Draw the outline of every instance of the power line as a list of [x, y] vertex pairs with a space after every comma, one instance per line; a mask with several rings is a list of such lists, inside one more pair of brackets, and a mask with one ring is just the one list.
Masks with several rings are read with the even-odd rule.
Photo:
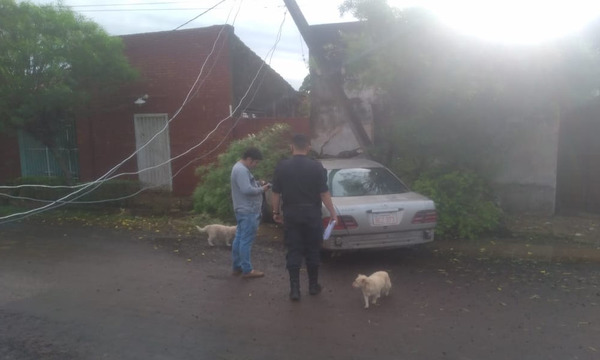
[[[214, 52], [217, 43], [224, 29], [224, 26], [219, 32], [213, 44], [211, 51], [207, 56], [199, 71], [198, 75], [190, 90], [179, 108], [167, 123], [164, 128], [159, 131], [150, 139], [138, 149], [128, 158], [123, 163], [128, 160], [134, 155], [145, 147], [161, 133], [167, 129], [169, 123], [174, 120], [183, 108], [188, 102], [191, 96], [192, 91], [197, 88], [194, 94], [195, 95], [203, 84], [214, 67], [215, 61], [208, 71], [208, 73], [204, 80], [198, 83], [204, 70], [205, 66]], [[73, 189], [85, 187], [95, 182], [96, 181], [72, 186], [60, 185], [26, 184], [14, 186], [4, 186], [0, 185], [0, 189], [38, 188], [59, 189]], [[103, 180], [110, 180], [123, 175], [132, 175], [139, 174], [141, 171], [134, 173], [122, 173]], [[241, 6], [238, 8], [232, 24], [234, 24], [241, 9]], [[230, 16], [233, 9], [233, 7], [228, 14], [226, 22], [228, 22]], [[219, 50], [217, 57], [221, 52], [223, 46]], [[116, 166], [120, 167], [122, 163]], [[108, 176], [107, 172], [104, 176]], [[103, 179], [101, 178], [95, 181]], [[0, 194], [1, 196], [6, 194]]]
[[223, 0], [221, 1], [210, 8], [188, 21], [174, 29], [175, 30], [177, 30], [182, 27], [186, 25], [194, 20], [207, 13], [222, 3], [226, 1], [227, 0]]
[[[27, 211], [6, 216], [0, 218], [0, 224], [11, 221], [10, 218], [18, 217], [21, 219], [34, 215], [38, 213], [51, 210], [65, 205], [94, 191], [102, 184], [119, 168], [143, 149], [157, 137], [168, 128], [170, 122], [176, 118], [188, 101], [192, 92], [197, 85], [206, 63], [210, 58], [214, 51], [214, 49], [225, 27], [223, 26], [219, 32], [215, 41], [211, 52], [206, 58], [203, 64], [196, 80], [190, 89], [185, 99], [180, 107], [176, 112], [160, 131], [158, 131], [155, 135], [139, 148], [137, 149], [129, 156], [93, 182], [86, 183], [85, 185], [77, 190], [66, 195], [61, 198], [41, 207]], [[73, 198], [71, 197], [79, 193], [81, 193]], [[230, 10], [227, 20], [231, 14]]]
[[[96, 180], [83, 185], [74, 186], [73, 188], [82, 187], [82, 188], [67, 195], [44, 206], [24, 212], [9, 215], [0, 218], [0, 224], [18, 220], [46, 211], [60, 207], [70, 203], [98, 203], [122, 200], [126, 198], [132, 197], [146, 190], [157, 186], [146, 187], [141, 189], [135, 193], [120, 198], [83, 202], [75, 201], [78, 199], [92, 192], [105, 182], [111, 179], [128, 174], [124, 173], [109, 177], [112, 173], [145, 147], [161, 133], [165, 131], [168, 127], [170, 122], [174, 120], [188, 102], [191, 94], [196, 86], [200, 86], [205, 82], [203, 81], [198, 85], [198, 82], [205, 66], [212, 53], [224, 28], [224, 26], [219, 33], [213, 45], [213, 49], [204, 62], [197, 78], [177, 112], [168, 121], [163, 129], [159, 131], [149, 140], [127, 158]], [[234, 113], [241, 107], [262, 71], [268, 58], [270, 63], [272, 57], [281, 38], [282, 31], [285, 21], [287, 12], [285, 12], [284, 17], [279, 29], [275, 43], [269, 51], [245, 93], [232, 113]], [[205, 143], [212, 134], [227, 120], [231, 118], [231, 115], [221, 120], [220, 120], [212, 131], [208, 133], [204, 139], [184, 152], [160, 164], [144, 169], [132, 174], [138, 174], [167, 164], [185, 155]], [[189, 162], [177, 171], [171, 178], [177, 176], [181, 171], [192, 163], [208, 155], [213, 152], [220, 146], [242, 118], [238, 118], [225, 136], [216, 147], [203, 155]], [[252, 98], [254, 99], [260, 85], [256, 87]], [[69, 197], [83, 191], [85, 192], [73, 198]], [[234, 23], [241, 8], [240, 5], [234, 19]], [[0, 196], [15, 197], [5, 194], [0, 193]], [[1, 189], [10, 187], [0, 187]]]
[[83, 13], [98, 12], [132, 12], [155, 11], [181, 11], [202, 10], [207, 8], [148, 8], [146, 9], [113, 9], [99, 10], [101, 9], [95, 10], [79, 10], [77, 11]]
[[183, 1], [185, 2], [177, 1], [174, 1], [170, 2], [154, 2], [132, 3], [126, 3], [104, 4], [99, 4], [77, 5], [66, 5], [72, 8], [94, 7], [98, 7], [121, 6], [135, 6], [158, 5], [165, 5], [176, 4], [189, 3], [192, 1]]
[[[169, 163], [187, 154], [204, 143], [225, 121], [231, 118], [231, 115], [221, 120], [212, 131], [207, 134], [203, 140], [182, 153], [162, 163], [131, 173], [121, 173], [98, 182], [92, 190], [80, 195], [72, 200], [62, 200], [72, 194], [55, 201], [13, 196], [0, 193], [0, 196], [16, 199], [60, 204], [54, 208], [70, 204], [96, 204], [122, 200], [133, 197], [144, 191], [155, 188], [160, 187], [159, 185], [145, 187], [132, 194], [127, 195], [117, 198], [89, 201], [75, 201], [80, 198], [90, 193], [105, 182], [120, 176], [129, 175], [134, 175], [160, 167]], [[272, 59], [274, 53], [281, 38], [282, 31], [286, 18], [286, 12], [281, 24], [274, 44], [269, 51], [253, 79], [247, 90], [233, 112], [237, 111], [245, 100], [257, 80], [263, 69]], [[179, 169], [171, 178], [175, 178], [181, 171], [194, 162], [206, 157], [218, 149], [237, 125], [242, 118], [238, 117], [225, 136], [223, 136], [220, 142], [209, 151], [198, 157], [190, 161]], [[250, 102], [254, 99], [261, 85], [260, 83], [255, 89]], [[0, 218], [0, 223], [11, 221], [1, 221], [5, 219], [20, 214], [15, 214]], [[166, 129], [165, 127], [155, 135], [155, 137]], [[52, 188], [65, 188], [65, 186], [55, 186]], [[260, 80], [261, 84], [264, 79], [264, 73]], [[22, 216], [21, 219], [35, 214]], [[144, 145], [145, 146], [154, 139], [154, 137]], [[53, 186], [41, 186], [50, 188]], [[140, 147], [136, 152], [142, 149]], [[184, 104], [188, 101], [185, 99]]]
[[[204, 7], [177, 7], [163, 8], [159, 7], [143, 8], [138, 7], [143, 6], [170, 5], [185, 4], [192, 4], [197, 5], [197, 2], [191, 1], [167, 1], [163, 2], [153, 2], [131, 3], [94, 4], [76, 5], [72, 5], [64, 4], [68, 7], [82, 13], [97, 12], [134, 12], [157, 11], [179, 11], [208, 10], [212, 10], [216, 5], [210, 8]], [[274, 4], [269, 5], [263, 5], [262, 8], [282, 8], [286, 5], [280, 4], [278, 5]], [[113, 9], [104, 9], [109, 7]], [[223, 0], [223, 2], [228, 0]]]

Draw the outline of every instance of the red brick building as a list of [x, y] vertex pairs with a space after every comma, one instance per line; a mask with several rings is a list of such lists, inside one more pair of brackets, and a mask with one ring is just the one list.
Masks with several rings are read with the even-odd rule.
[[[138, 34], [122, 36], [125, 47], [125, 54], [133, 67], [137, 68], [140, 74], [139, 80], [107, 98], [95, 100], [87, 117], [78, 119], [75, 126], [78, 175], [79, 181], [91, 181], [106, 175], [127, 174], [117, 178], [138, 179], [146, 186], [170, 190], [177, 196], [191, 195], [198, 181], [194, 173], [196, 166], [212, 162], [231, 140], [247, 135], [239, 129], [257, 129], [256, 121], [263, 125], [279, 122], [289, 123], [297, 131], [309, 132], [308, 119], [299, 117], [296, 113], [300, 100], [296, 91], [235, 35], [230, 24], [185, 30]], [[24, 173], [16, 168], [14, 162], [10, 168], [0, 168], [0, 181], [8, 180], [7, 174]]]

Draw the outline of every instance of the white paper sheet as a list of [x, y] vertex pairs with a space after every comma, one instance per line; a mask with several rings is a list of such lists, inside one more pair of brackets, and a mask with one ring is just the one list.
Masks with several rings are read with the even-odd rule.
[[331, 220], [325, 230], [323, 236], [323, 240], [327, 240], [330, 236], [333, 229], [336, 223], [336, 220]]

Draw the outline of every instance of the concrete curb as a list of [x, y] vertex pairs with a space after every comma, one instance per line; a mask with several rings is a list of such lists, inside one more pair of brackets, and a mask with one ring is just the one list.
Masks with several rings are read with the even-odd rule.
[[434, 241], [432, 247], [440, 251], [448, 251], [457, 252], [476, 257], [497, 257], [526, 259], [537, 260], [544, 260], [550, 262], [562, 262], [566, 261], [570, 262], [587, 261], [600, 262], [600, 248], [591, 244], [579, 246], [566, 246], [562, 244], [549, 244], [545, 245], [537, 244], [528, 244], [512, 242], [503, 242], [499, 240], [486, 242], [456, 241], [450, 241]]

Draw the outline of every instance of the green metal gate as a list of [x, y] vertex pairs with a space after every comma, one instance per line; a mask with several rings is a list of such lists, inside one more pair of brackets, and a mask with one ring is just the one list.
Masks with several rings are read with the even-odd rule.
[[[26, 177], [64, 177], [59, 162], [49, 148], [43, 145], [25, 131], [19, 131], [18, 135], [21, 167], [21, 176]], [[60, 134], [57, 140], [59, 156], [63, 158], [73, 179], [79, 179], [78, 152], [74, 124], [65, 128]]]

